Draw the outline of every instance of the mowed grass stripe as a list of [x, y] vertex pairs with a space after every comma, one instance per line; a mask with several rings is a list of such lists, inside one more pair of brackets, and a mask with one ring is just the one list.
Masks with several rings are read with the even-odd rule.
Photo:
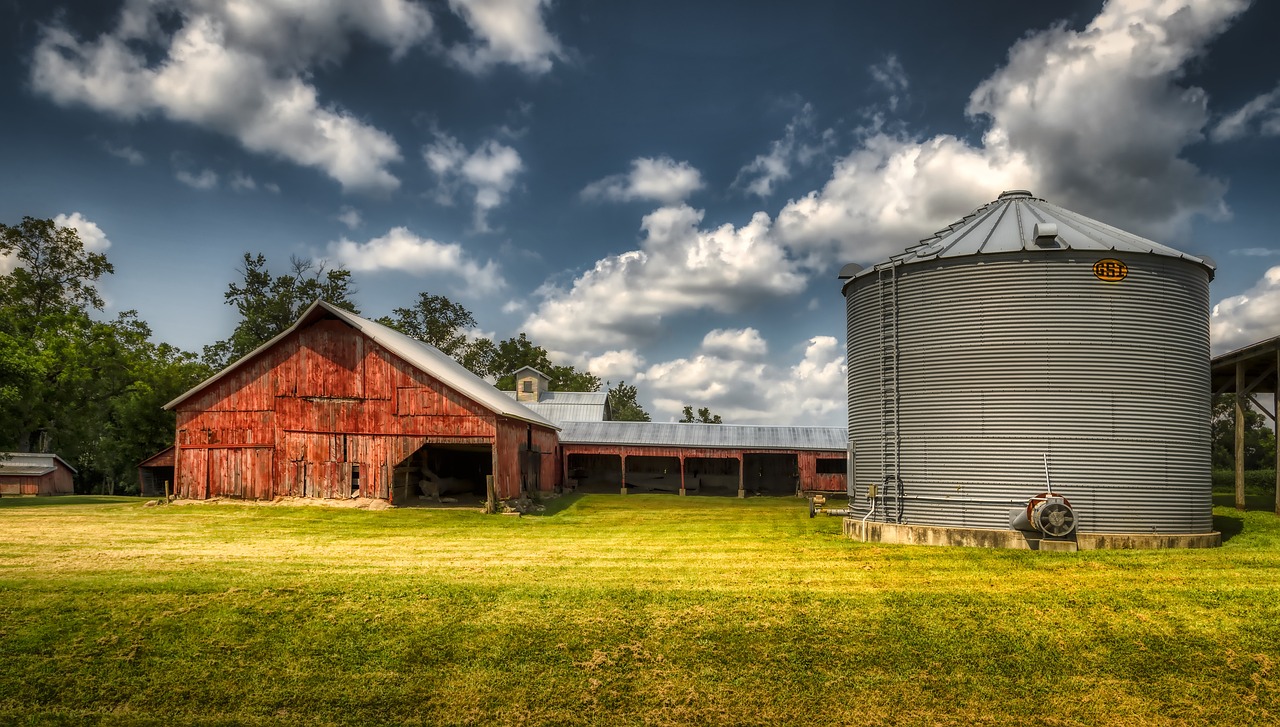
[[547, 515], [511, 519], [458, 510], [364, 511], [225, 505], [144, 508], [136, 501], [50, 499], [0, 507], [0, 723], [415, 724], [913, 724], [1265, 724], [1277, 720], [1276, 666], [1280, 636], [1280, 525], [1269, 513], [1216, 512], [1234, 534], [1221, 550], [1043, 553], [871, 545], [845, 540], [838, 519], [809, 519], [803, 501], [787, 498], [728, 499], [598, 495], [553, 501]]

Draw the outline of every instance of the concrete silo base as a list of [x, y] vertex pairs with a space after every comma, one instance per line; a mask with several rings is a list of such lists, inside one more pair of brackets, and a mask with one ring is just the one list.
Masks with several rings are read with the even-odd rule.
[[1159, 549], [1220, 547], [1222, 535], [1218, 532], [1182, 535], [1164, 534], [1078, 533], [1071, 540], [1043, 539], [1021, 531], [870, 522], [863, 523], [860, 519], [846, 518], [843, 525], [844, 535], [856, 540], [892, 544], [933, 545], [1063, 551], [1110, 549]]

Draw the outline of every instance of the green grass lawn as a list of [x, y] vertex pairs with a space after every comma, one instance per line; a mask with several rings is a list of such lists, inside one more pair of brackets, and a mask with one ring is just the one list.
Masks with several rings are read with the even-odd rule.
[[0, 724], [956, 724], [1275, 724], [1280, 718], [1280, 524], [1270, 512], [1215, 511], [1228, 542], [1215, 551], [1043, 553], [860, 544], [841, 538], [838, 518], [809, 519], [803, 499], [593, 495], [561, 498], [541, 516], [514, 518], [457, 510], [368, 511], [231, 505], [146, 507], [128, 498], [0, 499]]

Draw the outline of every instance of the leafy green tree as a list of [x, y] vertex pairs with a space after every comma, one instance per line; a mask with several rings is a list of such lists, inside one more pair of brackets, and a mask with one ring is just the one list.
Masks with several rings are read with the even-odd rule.
[[167, 345], [151, 343], [151, 330], [130, 310], [109, 321], [94, 320], [89, 314], [103, 305], [95, 283], [114, 269], [102, 254], [86, 252], [74, 229], [57, 227], [52, 221], [24, 218], [22, 226], [0, 226], [3, 251], [12, 257], [14, 268], [0, 278], [0, 449], [57, 452], [78, 469], [77, 486], [82, 489], [103, 484], [128, 488], [136, 483], [136, 462], [173, 442], [174, 416], [159, 407], [209, 374], [192, 356]]
[[581, 372], [570, 366], [559, 366], [552, 363], [546, 350], [530, 342], [525, 333], [520, 333], [518, 337], [510, 338], [498, 343], [491, 371], [497, 378], [497, 388], [504, 390], [514, 390], [515, 386], [514, 372], [525, 366], [529, 366], [540, 371], [550, 378], [549, 389], [553, 391], [570, 391], [591, 392], [598, 391], [602, 384], [598, 377], [588, 372]]
[[618, 421], [651, 421], [650, 416], [638, 402], [638, 391], [636, 385], [627, 385], [624, 381], [620, 381], [618, 385], [608, 387], [608, 399], [610, 410], [613, 420]]
[[10, 257], [14, 268], [0, 279], [0, 305], [11, 306], [10, 311], [21, 310], [24, 315], [20, 318], [9, 318], [7, 327], [18, 333], [29, 332], [47, 323], [47, 316], [54, 314], [80, 313], [90, 308], [102, 310], [103, 302], [94, 285], [102, 275], [114, 273], [114, 268], [103, 254], [86, 252], [75, 228], [57, 226], [52, 220], [27, 217], [17, 226], [0, 225], [0, 256]]
[[223, 368], [271, 339], [291, 326], [306, 308], [318, 298], [354, 313], [359, 312], [350, 297], [355, 294], [349, 271], [343, 268], [329, 269], [326, 262], [294, 257], [290, 259], [290, 273], [277, 276], [271, 273], [262, 254], [244, 253], [243, 267], [238, 270], [242, 281], [231, 283], [224, 297], [227, 304], [235, 307], [240, 317], [236, 327], [229, 338], [204, 348], [204, 361], [216, 369]]
[[[1212, 411], [1211, 431], [1212, 443], [1212, 461], [1214, 469], [1235, 469], [1234, 445], [1235, 429], [1235, 410], [1236, 394], [1222, 394], [1214, 397]], [[1264, 416], [1251, 406], [1245, 405], [1244, 413], [1245, 470], [1271, 469], [1275, 462], [1276, 440], [1274, 431], [1265, 426]]]
[[410, 308], [397, 308], [393, 311], [394, 317], [382, 317], [377, 321], [411, 337], [432, 345], [461, 363], [465, 367], [482, 377], [497, 375], [493, 370], [497, 349], [495, 342], [484, 338], [470, 339], [466, 334], [468, 329], [473, 329], [478, 325], [473, 315], [468, 309], [444, 296], [421, 292], [415, 305]]
[[4, 447], [25, 451], [48, 451], [55, 443], [55, 435], [68, 426], [70, 421], [84, 414], [82, 393], [77, 390], [82, 377], [82, 342], [93, 324], [87, 313], [104, 305], [95, 285], [100, 277], [114, 270], [103, 254], [86, 251], [75, 228], [57, 226], [53, 221], [24, 217], [19, 226], [0, 225], [0, 254], [10, 259], [11, 270], [0, 278], [0, 370], [5, 376], [0, 382], [0, 440]]
[[723, 424], [721, 416], [717, 414], [713, 415], [708, 408], [704, 407], [698, 409], [696, 419], [692, 406], [686, 405], [683, 408], [683, 417], [679, 422], [684, 423]]

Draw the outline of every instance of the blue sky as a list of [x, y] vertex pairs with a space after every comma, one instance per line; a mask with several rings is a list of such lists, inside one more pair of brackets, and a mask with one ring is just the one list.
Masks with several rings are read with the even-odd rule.
[[1218, 262], [1212, 334], [1216, 351], [1280, 333], [1280, 247], [1275, 170], [1280, 167], [1280, 54], [1271, 51], [1280, 8], [1241, 0], [1124, 0], [1116, 2], [848, 3], [325, 0], [128, 0], [124, 2], [0, 2], [6, 109], [0, 118], [5, 160], [0, 220], [56, 216], [114, 261], [117, 273], [101, 285], [112, 313], [135, 308], [161, 339], [192, 350], [226, 336], [235, 322], [222, 297], [243, 252], [263, 252], [279, 273], [294, 254], [353, 269], [360, 312], [373, 318], [412, 302], [420, 290], [449, 295], [475, 312], [480, 334], [502, 338], [524, 331], [558, 360], [636, 384], [655, 420], [677, 417], [681, 405], [709, 406], [731, 423], [844, 423], [843, 303], [835, 275], [843, 263], [880, 261], [1009, 189], [1025, 188], [1055, 203]]

